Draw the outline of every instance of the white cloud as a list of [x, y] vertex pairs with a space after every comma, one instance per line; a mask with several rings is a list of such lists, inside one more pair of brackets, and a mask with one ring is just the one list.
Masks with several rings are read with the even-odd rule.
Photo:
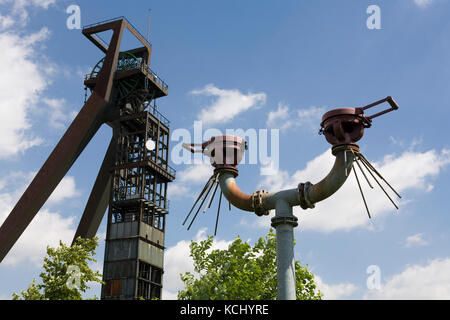
[[[74, 224], [74, 217], [64, 218], [58, 212], [54, 212], [44, 209], [39, 212], [21, 236], [1, 264], [7, 266], [14, 266], [20, 263], [29, 262], [38, 267], [42, 265], [44, 256], [46, 255], [46, 247], [51, 246], [55, 247], [59, 245], [59, 240], [61, 240], [69, 245], [75, 233]], [[4, 216], [5, 210], [8, 214], [13, 207], [5, 208], [0, 204], [1, 208], [1, 215]], [[5, 200], [0, 196], [0, 203]], [[1, 221], [3, 222], [2, 216]]]
[[437, 259], [429, 261], [426, 265], [411, 265], [406, 267], [404, 271], [389, 278], [386, 282], [381, 284], [381, 289], [368, 291], [364, 296], [365, 299], [404, 299], [408, 300], [423, 299], [437, 300], [440, 299], [450, 299], [450, 257], [443, 259]]
[[12, 4], [12, 7], [10, 9], [10, 14], [9, 18], [14, 20], [14, 23], [18, 23], [23, 26], [27, 24], [29, 15], [28, 11], [29, 7], [36, 7], [42, 9], [48, 9], [50, 5], [56, 4], [56, 0], [0, 0], [0, 5], [5, 5]]
[[66, 176], [68, 177], [64, 177], [53, 192], [49, 198], [46, 203], [49, 204], [54, 204], [62, 202], [62, 201], [67, 199], [76, 197], [80, 195], [81, 193], [77, 188], [76, 190], [76, 185], [75, 180], [73, 176]]
[[404, 243], [404, 246], [408, 248], [414, 246], [423, 246], [428, 245], [428, 240], [427, 242], [424, 238], [424, 233], [420, 233], [412, 235], [408, 237], [407, 237]]
[[49, 107], [48, 112], [49, 113], [48, 118], [49, 124], [53, 127], [57, 129], [61, 129], [66, 127], [66, 123], [74, 119], [77, 113], [74, 111], [69, 112], [68, 110], [67, 101], [63, 98], [59, 99], [53, 98], [52, 99], [48, 98], [43, 98], [43, 102]]
[[48, 39], [50, 35], [50, 30], [46, 27], [42, 27], [38, 32], [32, 33], [24, 37], [23, 36], [24, 42], [24, 44], [28, 46], [32, 46], [37, 44], [43, 41]]
[[[177, 293], [184, 288], [184, 284], [180, 278], [180, 274], [187, 272], [193, 272], [194, 270], [192, 258], [190, 256], [190, 248], [189, 250], [190, 240], [181, 240], [175, 245], [169, 248], [165, 251], [164, 264], [164, 278], [162, 299], [171, 300], [177, 299]], [[219, 249], [220, 250], [226, 250], [232, 241], [219, 240], [215, 239], [214, 240], [211, 250]], [[202, 228], [196, 235], [194, 241], [197, 242], [206, 239], [206, 228]]]
[[14, 3], [14, 9], [16, 10], [25, 8], [30, 6], [34, 6], [39, 7], [43, 9], [48, 9], [49, 6], [56, 3], [56, 0], [0, 0], [0, 4]]
[[[42, 265], [42, 260], [46, 253], [46, 245], [58, 246], [60, 240], [66, 243], [70, 243], [75, 232], [74, 225], [74, 217], [64, 217], [58, 212], [45, 208], [40, 210], [5, 258], [1, 265], [9, 266], [13, 266], [19, 263], [30, 262], [37, 266]], [[34, 177], [35, 173], [12, 172], [7, 176], [0, 180], [0, 190], [5, 192], [0, 193], [0, 225], [3, 223], [24, 191], [29, 182]], [[50, 204], [58, 203], [64, 199], [72, 198], [79, 195], [79, 191], [75, 188], [75, 182], [73, 177], [68, 176], [64, 178], [55, 190], [48, 202]]]
[[10, 27], [14, 24], [14, 19], [10, 16], [4, 16], [0, 14], [0, 30], [4, 29], [8, 29]]
[[41, 143], [41, 139], [29, 133], [31, 126], [29, 113], [38, 100], [42, 91], [46, 88], [48, 81], [41, 71], [39, 65], [34, 61], [35, 55], [34, 46], [48, 36], [48, 30], [44, 28], [42, 30], [26, 37], [21, 37], [11, 33], [1, 33], [0, 36], [0, 72], [0, 119], [6, 119], [0, 127], [0, 159], [8, 158], [24, 152], [26, 150]]
[[[185, 197], [193, 196], [192, 192], [193, 192], [192, 188], [202, 184], [202, 188], [206, 183], [213, 173], [213, 167], [209, 164], [199, 164], [197, 165], [192, 165], [181, 171], [177, 171], [177, 178], [168, 188], [168, 193], [170, 199]], [[202, 191], [199, 188], [198, 192]], [[197, 190], [194, 191], [197, 192]]]
[[318, 107], [312, 106], [307, 109], [298, 109], [297, 112], [297, 121], [299, 126], [306, 126], [314, 129], [318, 129], [321, 122], [321, 118], [322, 116], [325, 112], [325, 108], [321, 107]]
[[358, 289], [354, 284], [350, 283], [343, 283], [332, 285], [326, 284], [319, 276], [315, 275], [314, 280], [316, 283], [318, 288], [324, 296], [323, 295], [323, 299], [328, 300], [335, 300], [342, 299], [351, 295]]
[[198, 165], [194, 165], [190, 166], [186, 169], [177, 173], [177, 178], [180, 182], [187, 183], [199, 183], [206, 182], [207, 179], [212, 175], [213, 171], [213, 167], [209, 164], [200, 164]]
[[[19, 171], [17, 172], [11, 172], [7, 175], [0, 179], [0, 191], [5, 191], [5, 193], [11, 195], [11, 198], [14, 202], [18, 200], [25, 190], [26, 188], [35, 176], [37, 172], [29, 172], [27, 173]], [[59, 203], [64, 200], [80, 196], [81, 192], [76, 188], [76, 184], [74, 176], [65, 176], [61, 181], [50, 196], [46, 203], [47, 204], [55, 204]]]
[[266, 93], [254, 93], [242, 94], [238, 89], [230, 90], [220, 89], [211, 84], [207, 84], [203, 89], [191, 91], [191, 94], [209, 97], [213, 97], [212, 102], [205, 108], [203, 108], [198, 116], [198, 120], [202, 121], [204, 124], [209, 125], [228, 122], [242, 112], [262, 106], [266, 100]]
[[163, 291], [162, 298], [166, 300], [172, 300], [177, 299], [177, 292], [185, 287], [179, 275], [186, 272], [192, 272], [194, 271], [192, 258], [189, 255], [190, 252], [189, 247], [190, 241], [183, 240], [178, 242], [175, 246], [169, 248], [165, 251], [164, 264], [164, 276]]
[[277, 110], [269, 112], [266, 122], [267, 126], [273, 128], [278, 128], [281, 130], [285, 130], [289, 128], [295, 128], [302, 127], [313, 130], [317, 131], [321, 122], [321, 118], [325, 111], [325, 108], [312, 106], [308, 108], [304, 109], [299, 109], [291, 111], [288, 106], [279, 102]]
[[[0, 128], [0, 159], [6, 159], [22, 154], [28, 149], [34, 146], [40, 145], [42, 141], [37, 132], [31, 132], [32, 124], [31, 120], [36, 117], [32, 114], [40, 100], [44, 100], [43, 93], [51, 84], [50, 77], [54, 64], [41, 54], [39, 49], [49, 37], [50, 33], [49, 29], [45, 27], [36, 32], [30, 33], [25, 30], [28, 20], [28, 10], [36, 8], [43, 9], [48, 9], [50, 5], [55, 4], [57, 0], [0, 0], [2, 7], [2, 12], [6, 12], [6, 15], [0, 15], [0, 42], [0, 92], [0, 117], [7, 120]], [[64, 122], [74, 117], [73, 113], [67, 112], [56, 105], [56, 102], [66, 102], [62, 99], [44, 99], [48, 107], [44, 110], [50, 110], [49, 122], [51, 126], [61, 128]], [[39, 109], [39, 114], [43, 113]]]
[[266, 123], [268, 127], [274, 128], [276, 127], [282, 130], [284, 130], [292, 126], [294, 123], [290, 118], [289, 112], [289, 108], [288, 106], [281, 103], [279, 103], [278, 106], [277, 110], [269, 112]]
[[420, 7], [422, 8], [426, 8], [427, 7], [433, 3], [433, 0], [414, 0], [415, 4]]
[[[294, 207], [294, 213], [302, 222], [302, 230], [313, 230], [325, 232], [330, 232], [338, 230], [349, 230], [359, 227], [371, 227], [371, 221], [367, 216], [354, 175], [353, 172], [341, 189], [324, 201], [317, 203], [314, 209], [303, 210], [298, 206]], [[398, 156], [388, 155], [381, 162], [372, 164], [400, 194], [404, 191], [414, 189], [429, 192], [433, 189], [432, 179], [437, 177], [441, 170], [450, 163], [450, 151], [445, 149], [439, 153], [434, 150], [423, 152], [417, 152], [407, 151]], [[267, 176], [259, 185], [266, 190], [274, 191], [298, 187], [298, 183], [309, 181], [316, 183], [326, 176], [332, 167], [334, 160], [330, 149], [306, 164], [306, 169], [296, 171], [292, 174], [286, 171], [279, 171], [277, 175]], [[373, 180], [371, 184], [375, 186], [374, 190], [369, 189], [361, 174], [358, 175], [374, 222], [396, 210]], [[258, 218], [258, 225], [266, 227], [269, 223], [270, 217]], [[403, 205], [407, 200], [403, 199], [400, 203], [400, 214]]]

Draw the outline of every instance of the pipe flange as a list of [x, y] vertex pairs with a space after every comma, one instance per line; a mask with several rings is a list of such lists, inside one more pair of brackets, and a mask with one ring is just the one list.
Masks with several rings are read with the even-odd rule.
[[300, 201], [300, 205], [302, 209], [315, 208], [315, 205], [309, 201], [309, 200], [306, 196], [306, 194], [308, 194], [310, 189], [312, 186], [313, 185], [309, 182], [305, 182], [307, 183], [301, 183], [298, 185], [299, 197]]
[[360, 152], [360, 149], [358, 145], [354, 144], [340, 144], [342, 145], [337, 145], [332, 148], [332, 153], [335, 157], [338, 152], [339, 151], [343, 150], [351, 152]]
[[280, 225], [284, 224], [285, 225], [289, 225], [293, 227], [297, 227], [298, 225], [298, 218], [294, 216], [288, 216], [284, 217], [273, 217], [271, 220], [271, 226], [275, 228]]
[[237, 168], [238, 167], [221, 167], [219, 168], [215, 168], [214, 171], [214, 175], [219, 174], [226, 172], [228, 172], [232, 174], [235, 179], [238, 176], [239, 172]]
[[264, 209], [263, 206], [263, 195], [267, 193], [265, 190], [258, 190], [253, 193], [251, 197], [252, 201], [252, 206], [256, 215], [260, 216], [267, 215], [269, 214], [269, 210]]

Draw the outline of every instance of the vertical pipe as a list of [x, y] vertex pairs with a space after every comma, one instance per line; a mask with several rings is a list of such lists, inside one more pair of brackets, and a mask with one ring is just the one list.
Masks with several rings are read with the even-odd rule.
[[297, 226], [297, 218], [293, 215], [291, 206], [284, 200], [279, 200], [276, 205], [276, 213], [274, 218], [272, 218], [272, 225], [276, 230], [277, 262], [277, 300], [296, 300], [295, 260], [294, 259], [294, 227]]

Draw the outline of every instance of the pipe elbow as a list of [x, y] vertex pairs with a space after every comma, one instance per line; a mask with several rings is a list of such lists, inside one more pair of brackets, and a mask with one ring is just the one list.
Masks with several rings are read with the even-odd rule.
[[220, 187], [223, 194], [232, 205], [242, 210], [247, 211], [254, 212], [252, 201], [252, 196], [241, 191], [237, 185], [235, 180], [235, 176], [230, 172], [225, 171], [220, 174], [219, 179]]
[[326, 177], [316, 184], [313, 185], [308, 182], [304, 184], [303, 183], [299, 185], [300, 199], [300, 205], [303, 209], [314, 208], [314, 204], [327, 198], [334, 194], [346, 181], [350, 173], [355, 156], [354, 152], [359, 151], [359, 147], [355, 145], [342, 145], [344, 146], [339, 146], [332, 149], [333, 154], [335, 157], [335, 161], [333, 167]]
[[314, 204], [329, 197], [337, 191], [345, 182], [350, 174], [355, 155], [355, 151], [359, 152], [359, 147], [355, 145], [343, 145], [332, 148], [332, 152], [335, 157], [334, 165], [326, 177], [314, 185], [309, 182], [301, 183], [297, 189], [281, 191], [274, 194], [265, 192], [264, 190], [258, 191], [251, 195], [247, 194], [240, 190], [235, 181], [235, 176], [232, 172], [226, 171], [221, 172], [219, 179], [220, 187], [223, 194], [232, 205], [244, 211], [254, 212], [258, 215], [268, 214], [268, 210], [275, 208], [277, 200], [282, 199], [288, 202], [291, 206], [300, 205], [303, 209], [314, 208]]

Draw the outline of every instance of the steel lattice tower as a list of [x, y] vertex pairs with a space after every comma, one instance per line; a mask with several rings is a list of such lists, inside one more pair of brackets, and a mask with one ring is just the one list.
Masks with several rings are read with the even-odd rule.
[[149, 91], [139, 91], [124, 100], [123, 116], [117, 121], [117, 129], [118, 133], [114, 140], [116, 152], [109, 208], [103, 279], [106, 284], [102, 289], [102, 299], [112, 299], [161, 298], [163, 263], [165, 217], [168, 211], [167, 184], [174, 179], [174, 172], [168, 165], [169, 137], [169, 123], [152, 105], [147, 111], [136, 111], [142, 109], [148, 98]]

